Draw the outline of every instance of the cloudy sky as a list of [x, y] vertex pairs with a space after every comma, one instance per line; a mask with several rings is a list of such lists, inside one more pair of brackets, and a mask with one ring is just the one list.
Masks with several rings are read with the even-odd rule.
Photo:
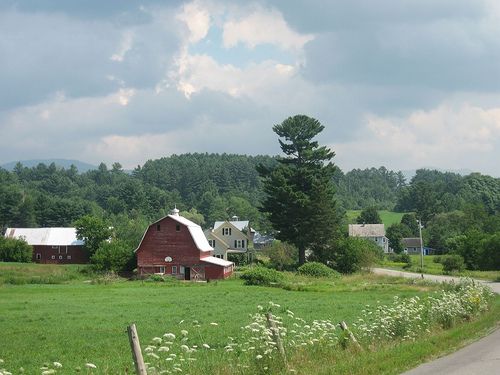
[[237, 1], [1, 0], [0, 5], [0, 162], [45, 158], [68, 158], [94, 163], [120, 161], [127, 169], [154, 158], [187, 152], [207, 152], [257, 154], [279, 154], [279, 147], [271, 126], [296, 113], [316, 117], [326, 128], [318, 139], [336, 152], [335, 162], [344, 170], [384, 165], [389, 168], [406, 170], [426, 166], [453, 169], [468, 169], [500, 177], [500, 3], [496, 0], [365, 0], [325, 1], [315, 0]]

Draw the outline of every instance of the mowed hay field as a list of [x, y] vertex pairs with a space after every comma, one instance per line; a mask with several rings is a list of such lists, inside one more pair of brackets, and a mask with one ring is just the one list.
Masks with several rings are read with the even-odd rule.
[[[90, 362], [98, 367], [93, 373], [111, 374], [134, 373], [126, 328], [131, 323], [136, 323], [143, 348], [154, 338], [168, 332], [179, 332], [182, 327], [192, 331], [193, 320], [200, 326], [196, 331], [195, 342], [207, 344], [216, 355], [204, 365], [204, 374], [231, 373], [220, 369], [229, 361], [238, 360], [226, 355], [223, 349], [227, 344], [229, 336], [238, 337], [241, 333], [241, 327], [249, 323], [249, 314], [256, 312], [257, 305], [267, 306], [270, 300], [280, 305], [279, 313], [289, 309], [306, 320], [329, 319], [338, 322], [344, 320], [349, 323], [355, 321], [367, 304], [389, 304], [395, 295], [402, 297], [423, 296], [433, 291], [434, 287], [423, 284], [412, 285], [410, 281], [364, 274], [334, 279], [320, 279], [296, 278], [301, 291], [293, 291], [269, 287], [246, 286], [238, 279], [207, 283], [175, 283], [132, 281], [117, 281], [107, 284], [93, 284], [81, 278], [64, 284], [28, 284], [20, 285], [4, 284], [0, 286], [0, 358], [4, 360], [4, 367], [16, 374], [21, 367], [29, 374], [41, 373], [40, 367], [45, 363], [60, 362], [63, 366], [57, 374], [73, 374], [78, 367], [86, 374], [85, 364]], [[387, 361], [385, 371], [378, 362], [379, 372], [395, 373], [421, 360], [426, 355], [420, 353], [394, 365], [390, 355], [383, 356]], [[500, 307], [496, 302], [496, 310], [482, 323], [485, 330], [498, 319]], [[366, 373], [349, 367], [345, 373]], [[321, 369], [322, 373], [331, 373], [329, 367]], [[457, 345], [460, 339], [451, 345]]]
[[[401, 219], [404, 213], [395, 212], [391, 211], [383, 210], [378, 211], [383, 224], [387, 227], [393, 224], [401, 222]], [[346, 212], [348, 223], [356, 223], [356, 219], [360, 214], [362, 210], [347, 210]]]

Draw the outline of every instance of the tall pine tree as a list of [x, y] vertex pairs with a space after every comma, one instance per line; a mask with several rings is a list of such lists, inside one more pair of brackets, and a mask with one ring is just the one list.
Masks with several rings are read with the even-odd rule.
[[261, 210], [269, 214], [269, 219], [277, 233], [277, 238], [295, 245], [299, 250], [299, 264], [305, 263], [306, 257], [306, 250], [314, 251], [323, 247], [332, 239], [338, 227], [338, 219], [336, 214], [335, 191], [332, 179], [336, 168], [330, 161], [336, 154], [324, 146], [319, 146], [317, 141], [312, 141], [325, 127], [317, 120], [304, 115], [296, 115], [273, 127], [273, 131], [280, 137], [279, 143], [285, 156], [280, 158], [277, 166], [272, 169], [259, 165], [258, 170], [263, 180], [263, 184], [266, 195]]

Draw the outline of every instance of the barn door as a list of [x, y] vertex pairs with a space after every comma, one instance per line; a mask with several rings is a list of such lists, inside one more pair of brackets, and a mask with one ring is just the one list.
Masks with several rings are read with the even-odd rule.
[[184, 267], [184, 274], [185, 280], [189, 280], [191, 279], [190, 275], [191, 271], [190, 267]]

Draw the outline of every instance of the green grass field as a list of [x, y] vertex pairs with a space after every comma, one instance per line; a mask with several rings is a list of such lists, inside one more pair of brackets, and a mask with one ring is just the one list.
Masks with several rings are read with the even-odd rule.
[[[270, 300], [281, 305], [280, 311], [292, 310], [295, 314], [307, 320], [322, 319], [344, 320], [349, 323], [354, 321], [367, 304], [388, 303], [395, 297], [424, 296], [434, 290], [434, 286], [396, 278], [382, 277], [369, 274], [348, 276], [338, 279], [311, 279], [304, 277], [288, 276], [298, 291], [277, 288], [246, 286], [238, 279], [200, 284], [194, 283], [155, 283], [139, 281], [120, 281], [107, 284], [93, 283], [77, 273], [75, 277], [59, 278], [60, 284], [27, 283], [20, 285], [0, 284], [0, 358], [6, 362], [2, 365], [16, 374], [22, 366], [28, 374], [36, 374], [44, 363], [60, 362], [64, 365], [57, 374], [74, 374], [76, 368], [91, 362], [98, 367], [94, 373], [105, 374], [134, 373], [126, 329], [131, 322], [136, 323], [143, 347], [154, 337], [169, 332], [178, 332], [184, 328], [194, 333], [196, 342], [208, 344], [215, 354], [200, 365], [198, 374], [233, 373], [234, 367], [220, 366], [232, 363], [223, 350], [229, 336], [239, 336], [241, 327], [249, 323], [249, 314], [255, 313], [257, 305], [267, 305]], [[491, 328], [500, 318], [500, 303], [497, 298], [492, 310], [476, 322], [457, 327], [450, 331], [435, 332], [434, 339], [424, 338], [410, 344], [383, 347], [378, 351], [355, 355], [348, 350], [334, 355], [320, 352], [289, 358], [298, 373], [347, 373], [351, 374], [386, 373], [398, 373], [415, 365], [439, 351], [446, 351]], [[11, 264], [0, 264], [0, 275], [9, 268], [10, 278], [19, 277], [24, 267], [44, 275], [53, 274], [54, 270], [42, 265], [26, 265], [13, 272]], [[193, 321], [199, 322], [200, 327], [193, 329]], [[75, 274], [76, 270], [69, 267], [68, 273]]]
[[[401, 213], [384, 210], [378, 211], [382, 221], [386, 228], [392, 224], [401, 222], [401, 219], [404, 214], [405, 213]], [[360, 214], [362, 210], [347, 210], [346, 212], [348, 223], [356, 223], [356, 219]]]
[[[412, 260], [412, 264], [410, 268], [404, 268], [405, 263], [394, 262], [387, 259], [385, 259], [381, 262], [381, 266], [388, 268], [419, 273], [421, 272], [421, 260], [420, 255], [410, 255]], [[465, 271], [451, 273], [452, 276], [456, 276], [469, 277], [493, 281], [500, 281], [500, 271], [479, 271], [463, 270]], [[443, 267], [441, 263], [433, 262], [436, 256], [428, 255], [424, 257], [424, 265], [423, 272], [426, 273], [436, 275], [444, 275]]]

